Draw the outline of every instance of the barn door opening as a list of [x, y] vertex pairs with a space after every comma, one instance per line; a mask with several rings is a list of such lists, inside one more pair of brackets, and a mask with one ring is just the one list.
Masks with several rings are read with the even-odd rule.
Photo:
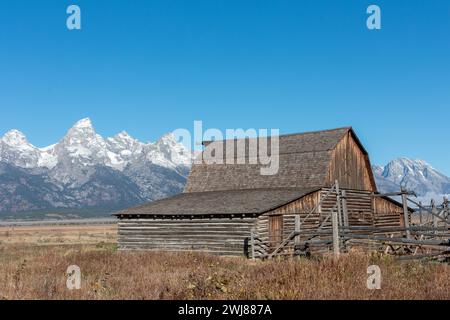
[[281, 243], [283, 240], [283, 216], [281, 215], [276, 215], [272, 216], [269, 216], [269, 235], [270, 251], [271, 251], [278, 247]]

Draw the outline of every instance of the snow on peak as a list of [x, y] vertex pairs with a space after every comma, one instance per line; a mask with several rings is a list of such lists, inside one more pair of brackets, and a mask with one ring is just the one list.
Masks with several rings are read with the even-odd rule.
[[10, 130], [4, 135], [0, 141], [0, 161], [15, 165], [20, 167], [27, 168], [33, 168], [37, 166], [39, 161], [40, 155], [40, 151], [35, 147], [29, 143], [25, 135], [21, 132], [17, 130]]
[[44, 167], [50, 169], [52, 169], [57, 165], [58, 161], [58, 157], [55, 151], [56, 144], [54, 144], [47, 147], [41, 148], [39, 149], [40, 153], [40, 154], [38, 162], [38, 167]]
[[133, 145], [137, 143], [141, 143], [136, 139], [134, 138], [125, 131], [123, 131], [112, 137], [106, 139], [112, 143], [116, 143], [119, 144], [123, 146], [128, 146]]
[[78, 137], [81, 139], [87, 138], [87, 136], [91, 136], [92, 137], [96, 135], [96, 133], [91, 121], [88, 117], [79, 121], [72, 126], [73, 127], [68, 130], [66, 137]]
[[29, 168], [44, 167], [51, 169], [55, 167], [60, 163], [68, 170], [72, 167], [80, 166], [84, 167], [101, 165], [111, 167], [122, 172], [130, 163], [142, 161], [169, 168], [176, 168], [180, 166], [190, 166], [192, 162], [192, 154], [183, 144], [179, 143], [173, 133], [168, 133], [156, 142], [146, 144], [139, 141], [123, 131], [113, 137], [105, 138], [96, 133], [92, 122], [88, 117], [79, 121], [69, 130], [64, 138], [57, 144], [43, 148], [37, 148], [29, 144], [24, 134], [16, 130], [10, 130], [0, 141], [5, 145], [0, 147], [0, 161], [5, 161], [19, 166]]
[[115, 138], [123, 140], [134, 140], [134, 138], [129, 135], [128, 132], [124, 131], [123, 131], [119, 133], [115, 136]]
[[373, 166], [373, 171], [380, 189], [384, 192], [398, 191], [399, 187], [402, 186], [414, 191], [418, 194], [422, 196], [429, 192], [444, 194], [450, 192], [450, 178], [435, 169], [429, 164], [426, 161], [418, 159], [413, 160], [405, 157], [401, 157], [393, 160], [384, 166]]
[[72, 127], [75, 128], [79, 128], [77, 129], [84, 128], [93, 128], [92, 122], [90, 118], [85, 118], [80, 120]]
[[[73, 149], [82, 148], [89, 149], [96, 145], [104, 145], [103, 137], [97, 135], [91, 122], [89, 118], [85, 118], [77, 122], [73, 127], [69, 129], [66, 135], [63, 139], [59, 144], [66, 148], [66, 149], [70, 147]], [[73, 153], [77, 153], [75, 149]]]
[[434, 172], [435, 170], [431, 165], [424, 161], [419, 159], [414, 160], [404, 157], [398, 158], [393, 160], [387, 164], [384, 168], [383, 175], [387, 176], [388, 175], [395, 175], [399, 177], [412, 176], [423, 175], [426, 171]]
[[176, 144], [178, 143], [177, 139], [173, 132], [170, 132], [162, 136], [159, 140], [159, 142], [171, 143]]
[[25, 135], [25, 134], [20, 131], [14, 129], [9, 131], [3, 136], [2, 141], [7, 144], [11, 146], [20, 146], [29, 145], [29, 143]]
[[188, 150], [182, 142], [171, 132], [164, 135], [155, 143], [154, 144], [158, 146], [168, 146], [168, 147], [177, 149], [177, 151], [188, 151]]
[[168, 133], [163, 136], [155, 143], [147, 145], [148, 146], [147, 159], [153, 163], [162, 166], [169, 167], [186, 166], [190, 166], [192, 163], [193, 156], [191, 151], [186, 148], [180, 141], [179, 143], [173, 133]]

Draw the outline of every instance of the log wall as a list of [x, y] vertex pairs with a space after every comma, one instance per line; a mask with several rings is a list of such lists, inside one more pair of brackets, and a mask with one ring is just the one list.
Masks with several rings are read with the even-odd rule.
[[[348, 215], [349, 225], [352, 226], [373, 226], [374, 222], [372, 200], [371, 192], [355, 190], [346, 190], [346, 198]], [[333, 193], [325, 200], [322, 206], [324, 214], [328, 215], [336, 203], [336, 193]], [[324, 189], [322, 192], [322, 196], [323, 198], [329, 189]]]
[[[321, 193], [317, 191], [298, 200], [262, 215], [257, 218], [256, 223], [256, 233], [259, 239], [265, 242], [269, 242], [269, 216], [274, 215], [283, 215], [283, 239], [287, 237], [294, 230], [295, 222], [295, 215], [300, 214], [302, 221], [305, 219], [309, 212], [311, 212], [319, 202]], [[302, 227], [305, 229], [310, 228], [317, 228], [320, 220], [320, 207], [316, 213], [312, 215], [305, 221]]]
[[374, 197], [373, 200], [374, 211], [375, 225], [377, 227], [404, 227], [403, 208], [383, 198], [378, 197]]
[[118, 242], [119, 250], [151, 250], [174, 251], [199, 251], [222, 255], [244, 255], [246, 250], [245, 246], [246, 238], [250, 238], [250, 232], [255, 222], [255, 218], [223, 218], [217, 219], [203, 218], [205, 219], [182, 220], [160, 219], [161, 220], [143, 219], [123, 219], [119, 221], [118, 230]]

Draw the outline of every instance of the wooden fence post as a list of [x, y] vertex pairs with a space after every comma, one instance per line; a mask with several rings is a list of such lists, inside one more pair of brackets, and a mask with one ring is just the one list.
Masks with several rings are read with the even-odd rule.
[[448, 219], [450, 213], [449, 210], [449, 201], [447, 197], [444, 197], [443, 207], [444, 211], [444, 219]]
[[404, 219], [404, 226], [406, 230], [406, 238], [409, 239], [411, 238], [410, 226], [409, 217], [409, 213], [407, 199], [407, 194], [406, 189], [402, 188], [401, 190], [402, 196], [403, 209]]
[[294, 242], [295, 247], [294, 248], [295, 251], [301, 243], [300, 234], [301, 226], [301, 222], [300, 215], [298, 214], [296, 215], [295, 216], [295, 230], [296, 234]]
[[345, 190], [342, 190], [342, 206], [343, 216], [344, 226], [345, 228], [349, 227], [348, 206], [347, 208], [347, 195]]
[[423, 223], [423, 214], [422, 203], [420, 200], [419, 205], [419, 212], [420, 224], [422, 227]]
[[250, 238], [251, 244], [251, 252], [252, 260], [254, 261], [256, 259], [255, 254], [255, 230], [253, 229], [251, 229], [251, 240]]
[[332, 227], [333, 245], [333, 249], [334, 257], [337, 258], [339, 257], [340, 253], [340, 248], [339, 233], [339, 229], [338, 212], [334, 210], [333, 209], [331, 214], [332, 216]]
[[[438, 226], [438, 221], [437, 214], [438, 214], [435, 201], [433, 198], [431, 201], [431, 208], [432, 212], [436, 215], [433, 215], [433, 227], [436, 229]], [[436, 230], [435, 233], [437, 232]]]
[[339, 226], [342, 226], [343, 224], [343, 220], [341, 206], [341, 192], [338, 180], [335, 180], [336, 192], [336, 198], [337, 208], [338, 220]]

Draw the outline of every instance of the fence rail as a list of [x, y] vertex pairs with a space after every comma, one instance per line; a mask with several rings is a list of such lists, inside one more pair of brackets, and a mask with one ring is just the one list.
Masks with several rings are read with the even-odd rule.
[[[341, 190], [337, 181], [321, 199], [315, 208], [308, 213], [304, 219], [300, 218], [300, 213], [295, 214], [295, 230], [280, 242], [274, 241], [263, 241], [252, 232], [250, 244], [251, 248], [251, 258], [256, 259], [270, 259], [283, 256], [307, 256], [314, 253], [332, 252], [336, 258], [343, 252], [347, 252], [354, 247], [358, 247], [393, 255], [401, 259], [417, 259], [442, 257], [448, 259], [450, 255], [450, 215], [448, 199], [444, 198], [443, 204], [436, 205], [434, 201], [427, 207], [411, 198], [414, 194], [403, 189], [399, 192], [386, 195], [371, 195], [375, 196], [402, 196], [404, 226], [397, 227], [377, 225], [372, 221], [372, 225], [355, 225], [347, 206], [347, 196], [345, 190]], [[334, 201], [330, 210], [321, 213], [323, 220], [317, 227], [302, 228], [306, 220], [314, 214], [316, 214], [322, 203]], [[419, 215], [419, 221], [412, 221], [411, 216], [415, 214]], [[414, 205], [416, 209], [412, 213], [409, 204]]]

